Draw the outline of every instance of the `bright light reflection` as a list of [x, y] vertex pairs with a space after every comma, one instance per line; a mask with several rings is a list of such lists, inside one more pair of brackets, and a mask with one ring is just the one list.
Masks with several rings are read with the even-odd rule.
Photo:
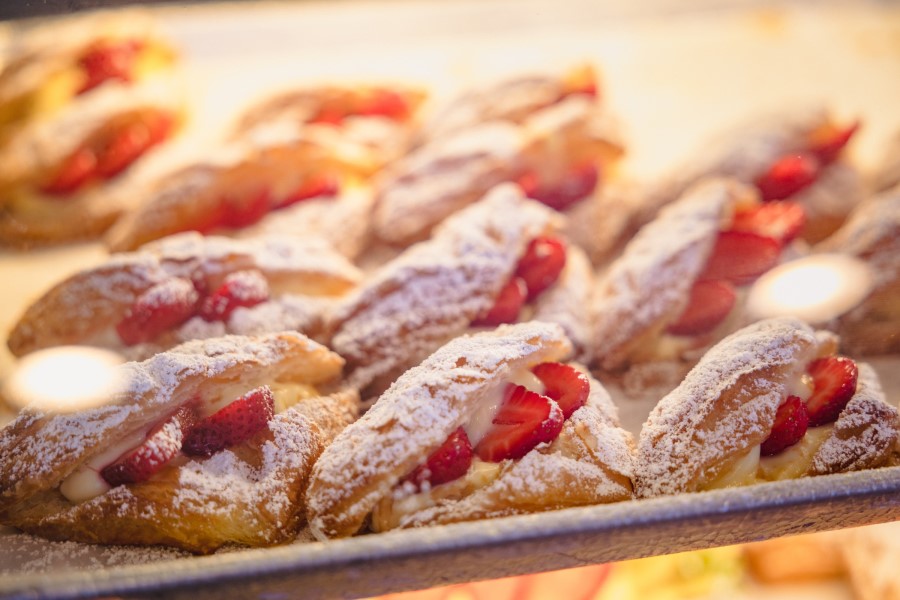
[[867, 264], [850, 256], [834, 254], [821, 254], [802, 258], [780, 266], [763, 275], [750, 290], [747, 307], [751, 317], [759, 319], [781, 316], [795, 316], [812, 323], [825, 322], [846, 312], [858, 304], [869, 294], [872, 284], [872, 272]]
[[123, 362], [122, 357], [113, 352], [96, 348], [76, 346], [66, 346], [35, 352], [20, 360], [3, 387], [4, 397], [11, 403], [19, 407], [30, 405], [45, 411], [68, 412], [101, 405], [108, 401], [117, 390], [121, 389], [117, 366]]

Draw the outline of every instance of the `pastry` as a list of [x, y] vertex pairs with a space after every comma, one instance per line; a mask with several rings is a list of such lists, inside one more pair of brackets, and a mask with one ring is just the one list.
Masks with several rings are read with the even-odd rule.
[[[760, 203], [753, 189], [726, 179], [709, 179], [690, 187], [682, 198], [666, 207], [655, 220], [644, 227], [626, 247], [623, 253], [599, 278], [592, 306], [594, 316], [593, 335], [594, 362], [600, 369], [610, 372], [625, 372], [635, 365], [665, 361], [688, 365], [702, 354], [704, 349], [738, 326], [743, 298], [741, 288], [778, 263], [784, 246], [801, 230], [804, 216], [802, 207], [792, 202]], [[640, 380], [640, 369], [632, 376]]]
[[900, 352], [900, 184], [865, 201], [853, 212], [847, 222], [832, 236], [814, 247], [815, 252], [843, 253], [851, 255], [868, 263], [873, 279], [872, 288], [863, 300], [856, 306], [826, 325], [840, 333], [842, 348], [853, 354], [884, 354]]
[[879, 467], [888, 463], [898, 438], [898, 411], [887, 403], [875, 372], [870, 366], [834, 354], [838, 342], [833, 334], [816, 331], [793, 317], [760, 321], [733, 334], [709, 350], [678, 387], [656, 405], [641, 430], [636, 459], [635, 492], [640, 498]]
[[836, 122], [824, 108], [803, 107], [776, 114], [757, 116], [724, 132], [716, 138], [701, 145], [691, 160], [675, 169], [636, 198], [618, 208], [630, 213], [617, 232], [608, 232], [604, 253], [609, 256], [629, 240], [640, 227], [654, 218], [661, 208], [674, 201], [701, 178], [713, 176], [729, 177], [757, 188], [763, 201], [792, 200], [802, 205], [808, 217], [800, 236], [811, 243], [822, 240], [838, 228], [865, 195], [861, 174], [845, 157], [845, 147], [857, 130], [859, 123], [844, 125]]
[[26, 310], [10, 334], [7, 345], [17, 357], [45, 347], [74, 344], [108, 347], [134, 358], [141, 358], [190, 339], [217, 337], [227, 334], [255, 334], [294, 329], [311, 335], [322, 334], [324, 314], [330, 301], [349, 291], [361, 278], [360, 272], [335, 251], [315, 240], [274, 236], [241, 240], [184, 233], [149, 244], [136, 253], [115, 255], [101, 265], [76, 274], [57, 284]]
[[428, 141], [386, 170], [376, 183], [376, 202], [373, 225], [376, 237], [390, 244], [404, 246], [424, 238], [443, 219], [481, 198], [492, 187], [502, 182], [515, 181], [523, 188], [528, 196], [561, 211], [569, 211], [591, 196], [608, 165], [622, 153], [622, 146], [606, 124], [608, 119], [589, 89], [560, 95], [545, 105], [541, 103], [527, 111], [513, 111], [515, 118], [506, 116], [503, 112], [483, 111], [484, 120], [472, 119], [451, 128], [438, 128], [442, 133], [428, 137]]
[[348, 361], [348, 380], [364, 391], [365, 399], [378, 394], [393, 380], [449, 340], [472, 327], [491, 327], [535, 316], [557, 320], [577, 334], [586, 327], [587, 315], [584, 308], [591, 271], [585, 259], [553, 234], [559, 219], [550, 209], [525, 198], [517, 187], [508, 183], [491, 191], [484, 199], [453, 216], [438, 227], [430, 240], [415, 245], [374, 272], [360, 288], [340, 302], [332, 317], [330, 346]]
[[349, 536], [362, 529], [367, 519], [373, 531], [464, 521], [631, 499], [631, 437], [618, 426], [615, 408], [602, 386], [570, 365], [554, 362], [565, 359], [571, 348], [560, 327], [552, 324], [529, 322], [453, 339], [416, 367], [403, 374], [361, 419], [340, 433], [314, 467], [307, 498], [309, 526], [318, 539]]
[[107, 544], [170, 545], [205, 554], [225, 544], [264, 546], [292, 541], [304, 520], [303, 493], [312, 464], [338, 428], [354, 418], [355, 392], [334, 389], [343, 362], [337, 355], [297, 333], [282, 333], [252, 338], [237, 336], [190, 342], [140, 363], [126, 363], [119, 368], [123, 383], [106, 404], [69, 413], [45, 412], [36, 408], [26, 409], [0, 433], [0, 523], [48, 538]]
[[174, 72], [174, 53], [166, 43], [152, 34], [151, 24], [140, 19], [126, 18], [110, 21], [98, 20], [96, 29], [86, 28], [87, 22], [55, 37], [52, 31], [39, 32], [40, 43], [27, 44], [0, 75], [0, 213], [0, 239], [2, 243], [23, 246], [95, 237], [110, 226], [128, 203], [130, 167], [149, 151], [171, 137], [179, 124], [183, 108], [181, 85]]

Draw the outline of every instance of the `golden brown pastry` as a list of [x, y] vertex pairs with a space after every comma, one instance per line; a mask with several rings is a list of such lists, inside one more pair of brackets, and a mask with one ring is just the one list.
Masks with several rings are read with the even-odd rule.
[[553, 324], [528, 322], [454, 339], [401, 377], [361, 419], [346, 429], [323, 454], [314, 469], [307, 497], [310, 528], [319, 539], [353, 535], [367, 522], [374, 531], [464, 521], [631, 499], [631, 437], [618, 426], [615, 408], [602, 386], [570, 365], [560, 363], [572, 350], [561, 328]]
[[324, 315], [331, 301], [352, 289], [361, 280], [361, 273], [342, 256], [319, 241], [273, 235], [243, 240], [184, 233], [144, 246], [139, 252], [115, 255], [102, 265], [77, 273], [56, 285], [29, 307], [10, 333], [7, 345], [17, 357], [45, 347], [73, 344], [101, 346], [140, 358], [191, 339], [217, 337], [227, 334], [256, 334], [295, 329], [310, 335], [322, 334]]
[[205, 554], [227, 543], [262, 546], [292, 541], [304, 520], [303, 492], [313, 462], [337, 430], [355, 417], [356, 393], [334, 389], [343, 363], [340, 357], [298, 333], [280, 333], [255, 338], [237, 336], [191, 342], [140, 363], [126, 363], [119, 368], [122, 383], [105, 404], [64, 414], [28, 407], [0, 435], [0, 523], [51, 539], [114, 544], [170, 545]]
[[832, 236], [814, 247], [815, 252], [844, 253], [864, 261], [870, 266], [873, 279], [872, 288], [864, 299], [856, 306], [825, 326], [840, 333], [842, 347], [852, 354], [884, 354], [900, 352], [900, 184], [865, 201], [851, 215], [847, 222]]
[[898, 411], [887, 403], [875, 372], [868, 365], [834, 355], [838, 342], [831, 333], [817, 332], [794, 318], [764, 320], [734, 333], [708, 351], [680, 385], [658, 403], [642, 428], [637, 452], [635, 491], [640, 498], [879, 467], [888, 463], [898, 438]]
[[348, 361], [348, 380], [365, 391], [364, 396], [377, 395], [401, 373], [416, 364], [447, 341], [473, 327], [490, 327], [533, 317], [556, 321], [573, 331], [573, 335], [580, 343], [587, 320], [585, 306], [592, 273], [583, 254], [554, 235], [559, 217], [549, 209], [524, 197], [516, 186], [509, 184], [495, 188], [482, 200], [451, 217], [436, 229], [432, 238], [411, 247], [376, 271], [360, 288], [340, 303], [333, 316], [330, 346]]

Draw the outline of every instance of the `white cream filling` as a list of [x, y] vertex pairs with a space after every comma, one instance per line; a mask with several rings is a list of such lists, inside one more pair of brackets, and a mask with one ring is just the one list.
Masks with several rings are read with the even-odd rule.
[[543, 394], [545, 390], [543, 383], [528, 369], [520, 369], [511, 373], [506, 381], [487, 390], [479, 402], [477, 408], [472, 414], [467, 422], [462, 426], [472, 446], [476, 446], [492, 426], [493, 421], [503, 401], [508, 384], [521, 385], [527, 389], [536, 393]]

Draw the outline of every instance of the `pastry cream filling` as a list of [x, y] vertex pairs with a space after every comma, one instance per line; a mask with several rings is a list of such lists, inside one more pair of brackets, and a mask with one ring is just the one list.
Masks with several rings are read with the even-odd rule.
[[[66, 478], [58, 488], [63, 496], [73, 503], [82, 503], [106, 492], [112, 488], [100, 474], [101, 470], [131, 450], [139, 446], [147, 439], [149, 428], [130, 434], [126, 438], [90, 460]], [[293, 382], [274, 382], [269, 385], [274, 397], [275, 412], [279, 413], [304, 400], [320, 395], [314, 386], [308, 384]], [[247, 384], [230, 383], [218, 387], [214, 396], [206, 398], [200, 409], [199, 418], [205, 418], [228, 405], [248, 392]]]
[[487, 390], [479, 402], [478, 406], [463, 427], [470, 442], [473, 447], [477, 445], [490, 428], [495, 417], [503, 401], [508, 384], [521, 385], [533, 392], [543, 394], [545, 389], [543, 384], [530, 370], [520, 369], [511, 373], [507, 380]]

